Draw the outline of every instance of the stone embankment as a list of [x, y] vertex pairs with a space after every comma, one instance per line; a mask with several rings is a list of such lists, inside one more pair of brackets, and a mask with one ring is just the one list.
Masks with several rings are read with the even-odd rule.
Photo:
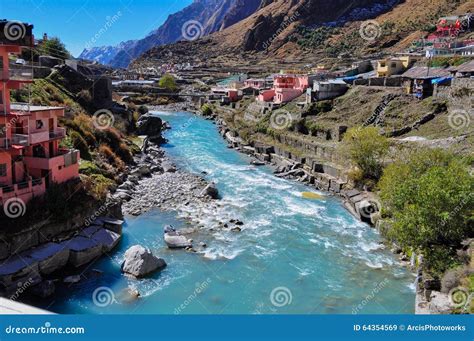
[[51, 241], [21, 252], [15, 252], [5, 259], [0, 267], [0, 295], [15, 300], [25, 291], [41, 297], [51, 296], [55, 291], [55, 283], [63, 277], [58, 271], [67, 268], [77, 269], [109, 252], [119, 243], [122, 233], [122, 221], [108, 218], [97, 218], [82, 230], [76, 232], [72, 237], [64, 238], [57, 237]]

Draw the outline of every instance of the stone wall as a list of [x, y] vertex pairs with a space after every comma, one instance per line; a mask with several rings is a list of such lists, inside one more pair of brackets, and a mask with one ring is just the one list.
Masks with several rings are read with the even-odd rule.
[[[60, 239], [65, 239], [80, 231], [93, 216], [97, 216], [97, 212], [102, 209], [94, 206], [85, 208], [80, 212], [70, 217], [65, 221], [51, 223], [49, 219], [38, 222], [23, 230], [17, 233], [0, 233], [0, 260], [5, 259], [13, 255], [49, 242]], [[106, 207], [101, 214], [108, 214], [113, 217], [117, 218], [121, 218], [121, 209], [120, 205], [114, 204]]]

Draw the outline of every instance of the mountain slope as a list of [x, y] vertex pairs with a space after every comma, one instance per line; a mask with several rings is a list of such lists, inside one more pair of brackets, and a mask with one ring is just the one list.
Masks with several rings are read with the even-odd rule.
[[[252, 66], [258, 63], [270, 65], [277, 63], [324, 63], [329, 60], [328, 64], [344, 61], [349, 62], [374, 53], [399, 51], [410, 45], [411, 41], [426, 35], [425, 29], [433, 25], [440, 16], [470, 12], [474, 11], [474, 2], [467, 0], [355, 0], [350, 2], [343, 0], [264, 0], [259, 10], [237, 23], [226, 29], [199, 40], [190, 42], [181, 42], [163, 47], [155, 47], [138, 59], [134, 65], [146, 62], [148, 64], [171, 57], [171, 61], [177, 60], [197, 63], [204, 62], [219, 65], [233, 65]], [[360, 29], [367, 20], [374, 20], [375, 36], [371, 39], [364, 39]], [[343, 60], [336, 58], [342, 54], [346, 57]]]
[[131, 61], [149, 49], [153, 47], [171, 43], [184, 39], [193, 40], [199, 38], [228, 27], [238, 22], [254, 12], [260, 6], [261, 0], [195, 0], [192, 4], [180, 11], [169, 16], [164, 24], [144, 38], [139, 40], [131, 41], [115, 46], [98, 47], [85, 50], [81, 53], [80, 58], [97, 60], [97, 61], [117, 67], [127, 67]]

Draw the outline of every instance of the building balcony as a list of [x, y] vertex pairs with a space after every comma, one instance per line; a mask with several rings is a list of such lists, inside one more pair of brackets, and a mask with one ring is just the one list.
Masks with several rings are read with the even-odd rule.
[[33, 70], [31, 66], [10, 64], [8, 68], [8, 73], [5, 68], [0, 68], [0, 74], [1, 80], [7, 81], [5, 80], [24, 82], [30, 82], [34, 79], [34, 74]]
[[31, 178], [27, 180], [19, 183], [8, 185], [2, 185], [0, 182], [0, 204], [2, 205], [7, 200], [11, 198], [18, 198], [24, 201], [25, 203], [29, 201], [32, 197], [44, 194], [45, 192], [45, 181], [41, 178], [35, 179]]
[[66, 135], [66, 128], [57, 128], [53, 131], [45, 131], [35, 132], [27, 134], [12, 134], [11, 141], [5, 138], [0, 140], [0, 148], [5, 149], [9, 148], [12, 145], [22, 146], [25, 147], [36, 144], [49, 141], [50, 140], [60, 138], [64, 138]]
[[57, 155], [48, 158], [46, 157], [24, 157], [24, 162], [27, 166], [29, 168], [47, 170], [57, 169], [59, 167], [68, 167], [77, 164], [79, 160], [79, 151], [73, 150], [60, 149]]
[[50, 131], [49, 134], [49, 138], [51, 139], [62, 138], [66, 137], [66, 130], [67, 129], [59, 127], [61, 128], [57, 128], [53, 131]]
[[29, 146], [29, 136], [25, 134], [12, 134], [11, 143], [12, 145], [25, 146], [23, 147]]

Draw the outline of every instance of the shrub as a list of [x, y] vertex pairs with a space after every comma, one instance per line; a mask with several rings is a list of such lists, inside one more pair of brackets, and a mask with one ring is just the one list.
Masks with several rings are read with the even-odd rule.
[[451, 269], [446, 272], [443, 276], [441, 280], [441, 291], [445, 293], [447, 293], [452, 289], [458, 286], [461, 286], [462, 279], [466, 276], [468, 275], [468, 271], [462, 267], [456, 267], [458, 268]]
[[169, 74], [166, 74], [160, 78], [159, 85], [160, 87], [165, 88], [172, 91], [176, 90], [177, 86], [176, 87], [176, 82], [173, 76]]
[[393, 220], [390, 236], [403, 246], [422, 250], [430, 266], [441, 272], [455, 263], [455, 250], [461, 241], [472, 233], [472, 212], [474, 205], [474, 179], [469, 172], [469, 165], [457, 156], [449, 152], [438, 149], [428, 149], [411, 152], [407, 157], [401, 158], [386, 168], [379, 184], [384, 210]]
[[81, 158], [87, 160], [92, 160], [92, 159], [88, 145], [84, 138], [76, 131], [71, 131], [69, 136], [73, 147], [74, 148], [78, 149], [80, 152]]
[[109, 163], [116, 167], [117, 170], [121, 171], [123, 170], [125, 166], [122, 160], [111, 150], [109, 146], [102, 144], [99, 148], [99, 154], [103, 156]]
[[204, 104], [201, 108], [202, 114], [205, 116], [211, 116], [213, 113], [213, 111], [210, 105], [206, 103], [207, 104]]
[[340, 146], [341, 154], [348, 158], [353, 164], [362, 170], [364, 178], [369, 179], [379, 179], [382, 172], [384, 159], [388, 153], [389, 145], [388, 139], [378, 133], [378, 129], [374, 127], [359, 128], [355, 127], [348, 130], [344, 136]]
[[138, 108], [138, 112], [140, 115], [144, 115], [148, 113], [148, 108], [146, 106], [142, 105]]
[[98, 200], [104, 200], [106, 197], [110, 188], [114, 185], [114, 182], [100, 174], [92, 174], [91, 176], [81, 175], [81, 180], [87, 192], [94, 196]]
[[79, 169], [80, 174], [83, 174], [89, 176], [95, 174], [100, 174], [104, 175], [102, 170], [93, 162], [84, 160], [81, 160], [80, 164]]

